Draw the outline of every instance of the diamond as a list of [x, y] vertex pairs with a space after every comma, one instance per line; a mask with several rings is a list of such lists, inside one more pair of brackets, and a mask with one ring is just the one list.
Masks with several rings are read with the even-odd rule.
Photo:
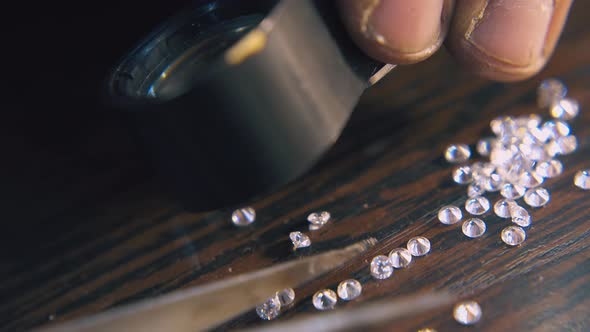
[[514, 201], [513, 201], [505, 199], [499, 199], [494, 205], [494, 211], [497, 216], [503, 218], [510, 218], [511, 216], [510, 208], [516, 204]]
[[560, 161], [555, 159], [550, 160], [541, 162], [536, 166], [535, 171], [537, 174], [545, 178], [551, 178], [555, 177], [559, 175], [563, 172], [563, 165]]
[[523, 171], [519, 176], [518, 181], [519, 185], [525, 188], [533, 188], [537, 187], [542, 184], [544, 180], [543, 177], [534, 171]]
[[361, 295], [362, 291], [362, 286], [359, 281], [353, 279], [349, 279], [341, 282], [338, 286], [337, 291], [338, 295], [342, 300], [349, 301], [354, 299]]
[[276, 295], [280, 302], [282, 308], [283, 307], [287, 306], [294, 302], [295, 296], [295, 291], [291, 288], [286, 288], [281, 291], [277, 292]]
[[531, 129], [537, 127], [541, 124], [542, 120], [541, 116], [537, 114], [531, 114], [524, 116], [520, 116], [515, 119], [516, 125], [519, 127], [523, 127], [529, 129]]
[[441, 223], [448, 225], [453, 224], [459, 222], [462, 218], [462, 213], [460, 209], [458, 207], [450, 205], [446, 205], [448, 206], [444, 206], [439, 210], [438, 214], [438, 218]]
[[495, 141], [495, 139], [491, 137], [486, 137], [488, 138], [483, 138], [479, 140], [476, 146], [477, 153], [484, 157], [489, 156]]
[[500, 190], [501, 189], [504, 182], [501, 175], [494, 171], [491, 175], [486, 178], [483, 182], [485, 190], [489, 192], [495, 192]]
[[512, 222], [522, 227], [526, 227], [530, 226], [532, 220], [530, 215], [528, 211], [524, 208], [515, 204], [515, 205], [511, 207], [510, 211], [512, 219]]
[[559, 147], [559, 153], [563, 155], [565, 155], [569, 154], [573, 152], [577, 149], [577, 139], [576, 137], [572, 135], [568, 135], [568, 136], [561, 137], [557, 139], [557, 143]]
[[407, 244], [407, 248], [411, 255], [417, 257], [426, 255], [430, 250], [431, 246], [430, 242], [427, 238], [420, 236], [419, 237], [415, 237], [410, 239]]
[[543, 80], [537, 89], [537, 103], [539, 107], [544, 108], [548, 107], [556, 100], [561, 99], [565, 97], [567, 93], [567, 88], [562, 81], [555, 79], [551, 78]]
[[448, 162], [453, 163], [461, 163], [466, 161], [470, 158], [471, 154], [470, 150], [468, 145], [464, 144], [455, 144], [448, 146], [445, 152], [445, 158]]
[[550, 195], [549, 191], [544, 188], [533, 188], [535, 189], [530, 189], [525, 193], [524, 198], [525, 203], [532, 207], [540, 207], [546, 205], [550, 200]]
[[511, 246], [515, 246], [520, 244], [524, 242], [526, 238], [526, 233], [523, 228], [516, 226], [506, 226], [501, 232], [501, 238], [503, 242]]
[[485, 194], [485, 190], [483, 186], [477, 183], [472, 183], [468, 186], [467, 191], [468, 198], [469, 197], [473, 197], [480, 196], [484, 194]]
[[574, 182], [575, 186], [584, 190], [590, 190], [590, 169], [585, 169], [587, 170], [581, 170], [576, 173], [574, 177]]
[[458, 303], [454, 308], [453, 313], [454, 319], [459, 323], [463, 325], [471, 325], [475, 324], [480, 321], [482, 315], [482, 311], [480, 306], [477, 302], [473, 301], [466, 301]]
[[472, 181], [472, 174], [471, 167], [466, 165], [467, 166], [461, 166], [454, 169], [452, 175], [454, 181], [459, 184], [467, 184]]
[[511, 183], [507, 183], [502, 186], [500, 193], [500, 194], [507, 199], [514, 200], [521, 198], [524, 194], [526, 189], [523, 186], [517, 185]]
[[557, 138], [569, 135], [571, 130], [568, 124], [562, 121], [548, 121], [543, 124], [541, 129], [544, 133], [543, 135], [548, 139], [557, 139]]
[[301, 248], [308, 247], [311, 245], [311, 241], [309, 237], [303, 233], [298, 231], [294, 231], [296, 232], [291, 232], [289, 236], [293, 244], [294, 250]]
[[323, 225], [329, 221], [331, 217], [330, 213], [327, 211], [323, 211], [321, 212], [314, 212], [308, 215], [307, 219], [309, 223], [316, 225]]
[[519, 149], [524, 157], [533, 161], [539, 161], [546, 160], [548, 159], [548, 155], [544, 148], [544, 146], [539, 144], [524, 144], [524, 143], [519, 145]]
[[484, 221], [480, 219], [476, 218], [472, 218], [470, 219], [465, 221], [462, 226], [462, 232], [468, 237], [472, 238], [476, 238], [481, 236], [485, 233], [486, 229], [486, 225]]
[[251, 207], [245, 207], [243, 208], [237, 209], [233, 212], [231, 217], [233, 224], [240, 227], [242, 226], [246, 226], [251, 224], [255, 221], [256, 215], [255, 210]]
[[272, 320], [278, 317], [280, 313], [281, 305], [279, 298], [275, 295], [256, 307], [256, 312], [259, 317], [265, 320]]
[[550, 113], [552, 117], [557, 119], [564, 120], [568, 121], [574, 118], [578, 115], [579, 111], [579, 102], [571, 98], [562, 98], [564, 99], [557, 100], [553, 102], [550, 109]]
[[505, 136], [512, 133], [516, 126], [516, 125], [514, 121], [511, 117], [507, 116], [501, 116], [494, 119], [490, 122], [490, 127], [494, 133], [498, 136]]
[[389, 259], [394, 268], [404, 268], [408, 266], [411, 262], [412, 260], [412, 254], [405, 248], [397, 248], [392, 250], [389, 254]]
[[479, 215], [483, 214], [489, 210], [490, 206], [490, 204], [487, 198], [481, 196], [468, 199], [465, 203], [465, 210], [469, 213], [473, 215]]
[[389, 278], [392, 274], [394, 269], [388, 257], [384, 255], [378, 255], [372, 259], [370, 266], [371, 275], [377, 279], [385, 279]]
[[330, 310], [334, 308], [337, 302], [337, 297], [336, 293], [332, 290], [328, 289], [324, 289], [315, 293], [313, 297], [312, 302], [315, 308], [319, 310]]

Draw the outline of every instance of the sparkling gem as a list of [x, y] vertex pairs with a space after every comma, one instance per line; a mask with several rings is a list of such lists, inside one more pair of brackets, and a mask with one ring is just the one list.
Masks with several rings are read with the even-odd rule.
[[490, 160], [493, 165], [500, 167], [506, 167], [511, 165], [516, 154], [520, 153], [517, 147], [513, 144], [506, 145], [502, 145], [495, 148], [491, 151], [490, 156]]
[[553, 102], [550, 109], [550, 113], [553, 118], [564, 120], [570, 120], [574, 118], [578, 115], [579, 111], [579, 103], [575, 99], [569, 98], [562, 98], [564, 99], [557, 100]]
[[349, 279], [341, 282], [338, 286], [337, 291], [338, 295], [342, 300], [349, 301], [354, 299], [361, 295], [362, 291], [362, 286], [359, 281], [353, 279]]
[[559, 160], [554, 159], [550, 160], [541, 162], [536, 166], [535, 171], [537, 174], [545, 178], [551, 178], [555, 177], [559, 175], [563, 172], [563, 164]]
[[294, 302], [295, 296], [295, 291], [291, 288], [286, 288], [281, 291], [277, 292], [276, 295], [280, 302], [282, 308], [283, 307], [287, 306]]
[[479, 215], [483, 214], [489, 210], [490, 206], [490, 204], [487, 198], [481, 196], [468, 199], [465, 203], [465, 210], [469, 213], [473, 215]]
[[501, 232], [501, 238], [503, 242], [511, 246], [515, 246], [520, 244], [525, 241], [526, 237], [526, 233], [524, 229], [518, 226], [506, 226]]
[[448, 205], [441, 207], [438, 213], [438, 218], [441, 223], [449, 225], [452, 224], [459, 222], [462, 218], [462, 213], [459, 207]]
[[234, 225], [239, 226], [246, 226], [251, 224], [255, 221], [256, 215], [255, 210], [251, 207], [243, 207], [245, 208], [238, 209], [234, 211], [233, 212], [231, 218]]
[[477, 302], [473, 301], [466, 301], [458, 303], [454, 308], [453, 313], [454, 319], [459, 323], [463, 325], [471, 325], [475, 324], [479, 322], [482, 316], [482, 311], [480, 306]]
[[256, 307], [256, 312], [259, 317], [265, 320], [272, 320], [278, 317], [280, 313], [281, 305], [279, 298], [275, 295]]
[[495, 192], [500, 190], [501, 189], [504, 182], [501, 175], [494, 171], [488, 178], [487, 176], [483, 182], [483, 183], [485, 190], [489, 192]]
[[394, 269], [388, 257], [384, 255], [378, 255], [372, 259], [370, 266], [371, 275], [377, 279], [385, 279], [389, 278], [392, 274]]
[[294, 249], [308, 247], [311, 245], [311, 241], [309, 237], [303, 233], [298, 231], [294, 231], [296, 232], [291, 232], [289, 236], [293, 244]]
[[466, 161], [470, 158], [471, 154], [470, 150], [468, 145], [464, 144], [455, 144], [448, 146], [445, 152], [445, 158], [448, 162], [453, 163], [461, 163]]
[[543, 177], [534, 171], [524, 171], [519, 175], [518, 182], [519, 185], [525, 188], [533, 188], [537, 187], [542, 184], [544, 180]]
[[410, 239], [407, 244], [407, 248], [411, 255], [417, 257], [426, 255], [430, 250], [431, 246], [430, 242], [427, 238], [420, 236], [419, 237], [415, 237]]
[[557, 142], [559, 146], [560, 151], [559, 153], [563, 155], [569, 154], [573, 152], [577, 149], [577, 139], [576, 137], [572, 135], [568, 135], [568, 136], [561, 137], [557, 139]]
[[477, 152], [482, 156], [489, 156], [493, 146], [494, 142], [494, 138], [488, 137], [486, 138], [480, 139], [477, 144], [476, 147]]
[[324, 227], [326, 225], [324, 224], [313, 224], [311, 222], [308, 226], [308, 229], [311, 231], [316, 231]]
[[483, 186], [483, 185], [476, 183], [472, 183], [468, 186], [467, 191], [468, 198], [469, 197], [473, 197], [480, 196], [484, 194], [485, 194], [485, 189]]
[[565, 85], [560, 80], [550, 78], [543, 80], [537, 89], [537, 103], [539, 107], [544, 108], [548, 107], [556, 100], [561, 99], [565, 97], [567, 93], [567, 89]]
[[543, 145], [539, 144], [520, 144], [519, 149], [524, 157], [533, 161], [540, 161], [549, 159], [549, 157]]
[[507, 183], [502, 186], [500, 193], [503, 197], [504, 197], [511, 200], [515, 200], [521, 198], [524, 194], [526, 189], [523, 186], [517, 185], [511, 183]]
[[489, 163], [480, 162], [476, 162], [471, 165], [471, 168], [474, 179], [476, 177], [488, 177], [493, 174], [495, 170], [495, 166], [493, 164]]
[[523, 227], [527, 227], [530, 226], [532, 220], [530, 215], [528, 211], [524, 208], [520, 206], [516, 205], [512, 206], [511, 205], [510, 211], [512, 219], [512, 222], [519, 226]]
[[508, 116], [501, 116], [494, 119], [490, 122], [490, 127], [494, 133], [498, 136], [504, 136], [512, 133], [516, 126], [514, 119]]
[[411, 262], [412, 260], [412, 254], [405, 248], [397, 248], [392, 250], [389, 254], [389, 259], [394, 268], [404, 268], [408, 266]]
[[465, 166], [461, 166], [454, 169], [453, 172], [452, 176], [454, 181], [459, 184], [467, 184], [472, 181], [472, 174], [471, 167], [466, 165]]
[[532, 207], [540, 207], [546, 205], [550, 199], [550, 195], [549, 191], [544, 188], [535, 188], [527, 190], [524, 196], [525, 203]]
[[515, 122], [518, 127], [523, 127], [529, 129], [537, 127], [541, 124], [542, 120], [541, 116], [537, 114], [531, 114], [524, 116], [520, 116], [515, 119]]
[[543, 124], [541, 129], [544, 133], [547, 139], [557, 139], [557, 138], [569, 135], [571, 130], [568, 124], [562, 121], [548, 121]]
[[485, 233], [486, 229], [486, 225], [484, 221], [478, 218], [472, 218], [470, 219], [465, 221], [462, 226], [462, 232], [468, 237], [472, 238], [476, 238], [481, 236]]
[[499, 199], [494, 205], [494, 211], [497, 216], [503, 218], [510, 218], [511, 216], [510, 208], [516, 204], [514, 201], [513, 201], [505, 199]]
[[315, 293], [313, 297], [312, 302], [315, 308], [319, 310], [330, 310], [334, 308], [337, 302], [337, 297], [336, 293], [332, 290], [328, 289], [324, 289]]
[[331, 217], [330, 213], [327, 211], [323, 211], [321, 212], [314, 212], [308, 215], [307, 219], [311, 224], [318, 225], [323, 225], [329, 221]]
[[587, 170], [581, 170], [577, 172], [576, 173], [574, 177], [574, 184], [579, 188], [586, 190], [590, 190], [590, 169], [585, 169]]

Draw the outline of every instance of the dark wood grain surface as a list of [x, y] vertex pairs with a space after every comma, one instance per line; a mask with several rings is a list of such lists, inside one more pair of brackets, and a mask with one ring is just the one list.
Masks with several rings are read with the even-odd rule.
[[[545, 70], [530, 81], [508, 85], [481, 80], [461, 71], [443, 51], [423, 64], [398, 68], [376, 87], [366, 93], [337, 146], [311, 172], [282, 190], [253, 202], [258, 218], [250, 228], [232, 228], [228, 210], [198, 214], [185, 212], [162, 190], [116, 113], [95, 111], [84, 117], [67, 112], [67, 120], [44, 121], [48, 116], [29, 122], [24, 116], [17, 118], [1, 146], [8, 157], [3, 166], [7, 180], [1, 186], [3, 212], [2, 257], [0, 268], [0, 330], [19, 331], [57, 321], [72, 319], [131, 302], [250, 271], [345, 245], [374, 235], [380, 242], [372, 252], [297, 290], [297, 304], [280, 319], [295, 317], [304, 312], [315, 312], [309, 297], [319, 288], [334, 287], [341, 280], [354, 276], [364, 284], [363, 296], [350, 303], [339, 303], [337, 307], [354, 307], [370, 300], [433, 290], [449, 290], [460, 298], [477, 299], [483, 309], [483, 320], [474, 328], [464, 328], [453, 321], [450, 307], [395, 322], [384, 330], [414, 331], [427, 326], [442, 331], [590, 331], [590, 193], [573, 187], [573, 173], [583, 168], [590, 168], [590, 27], [587, 23], [590, 6], [587, 1], [576, 1], [561, 45]], [[450, 203], [462, 205], [466, 197], [465, 188], [451, 183], [451, 167], [441, 156], [447, 144], [458, 142], [474, 144], [479, 137], [490, 134], [489, 121], [500, 114], [548, 113], [535, 107], [535, 88], [544, 77], [560, 77], [583, 106], [581, 114], [572, 127], [580, 142], [578, 151], [561, 159], [566, 167], [562, 176], [545, 182], [552, 195], [550, 204], [532, 212], [533, 222], [524, 245], [512, 248], [500, 242], [499, 232], [508, 223], [488, 213], [483, 217], [489, 229], [481, 239], [468, 239], [460, 232], [460, 226], [443, 226], [435, 219], [439, 207]], [[368, 260], [377, 253], [385, 254], [417, 234], [430, 238], [433, 252], [415, 260], [408, 269], [396, 270], [392, 278], [378, 282], [368, 275]], [[330, 224], [311, 235], [313, 243], [310, 249], [292, 253], [288, 232], [306, 229], [306, 214], [316, 210], [329, 210], [334, 217]], [[221, 330], [265, 324], [252, 312], [221, 326]]]

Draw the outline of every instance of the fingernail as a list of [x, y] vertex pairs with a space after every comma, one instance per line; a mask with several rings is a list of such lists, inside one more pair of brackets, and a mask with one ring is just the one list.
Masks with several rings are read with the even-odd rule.
[[366, 37], [374, 40], [381, 44], [401, 53], [413, 53], [421, 51], [430, 47], [437, 41], [441, 34], [441, 18], [444, 0], [413, 1], [399, 0], [368, 1], [365, 11], [365, 19], [361, 26], [362, 31]]
[[553, 12], [554, 6], [553, 0], [487, 0], [478, 16], [473, 19], [470, 28], [466, 34], [466, 39], [482, 52], [497, 60], [511, 65], [525, 67], [535, 63], [537, 59], [543, 56], [543, 48]]

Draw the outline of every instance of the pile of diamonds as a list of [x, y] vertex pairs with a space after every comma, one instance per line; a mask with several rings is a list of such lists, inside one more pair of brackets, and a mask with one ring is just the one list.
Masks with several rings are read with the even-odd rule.
[[[575, 118], [579, 111], [579, 104], [576, 100], [566, 97], [567, 89], [563, 83], [555, 79], [549, 79], [542, 82], [538, 89], [538, 105], [543, 108], [548, 108], [553, 119], [545, 122], [536, 114], [516, 117], [502, 116], [491, 121], [490, 126], [495, 136], [481, 139], [476, 146], [478, 154], [490, 160], [466, 164], [471, 155], [469, 147], [463, 143], [449, 146], [445, 153], [445, 160], [461, 165], [453, 169], [452, 175], [454, 182], [467, 186], [468, 199], [465, 203], [465, 210], [474, 217], [463, 221], [462, 230], [467, 237], [476, 238], [483, 235], [486, 230], [486, 223], [478, 217], [492, 208], [498, 217], [511, 219], [512, 224], [501, 231], [501, 240], [512, 247], [521, 244], [526, 238], [525, 228], [531, 225], [532, 219], [528, 209], [517, 201], [522, 198], [525, 204], [533, 208], [542, 207], [550, 201], [550, 192], [542, 187], [545, 179], [556, 177], [562, 173], [563, 165], [556, 157], [574, 152], [577, 148], [577, 141], [567, 122]], [[448, 205], [439, 209], [438, 218], [443, 224], [453, 224], [463, 220], [461, 208]], [[484, 194], [498, 192], [503, 196], [492, 205]]]

